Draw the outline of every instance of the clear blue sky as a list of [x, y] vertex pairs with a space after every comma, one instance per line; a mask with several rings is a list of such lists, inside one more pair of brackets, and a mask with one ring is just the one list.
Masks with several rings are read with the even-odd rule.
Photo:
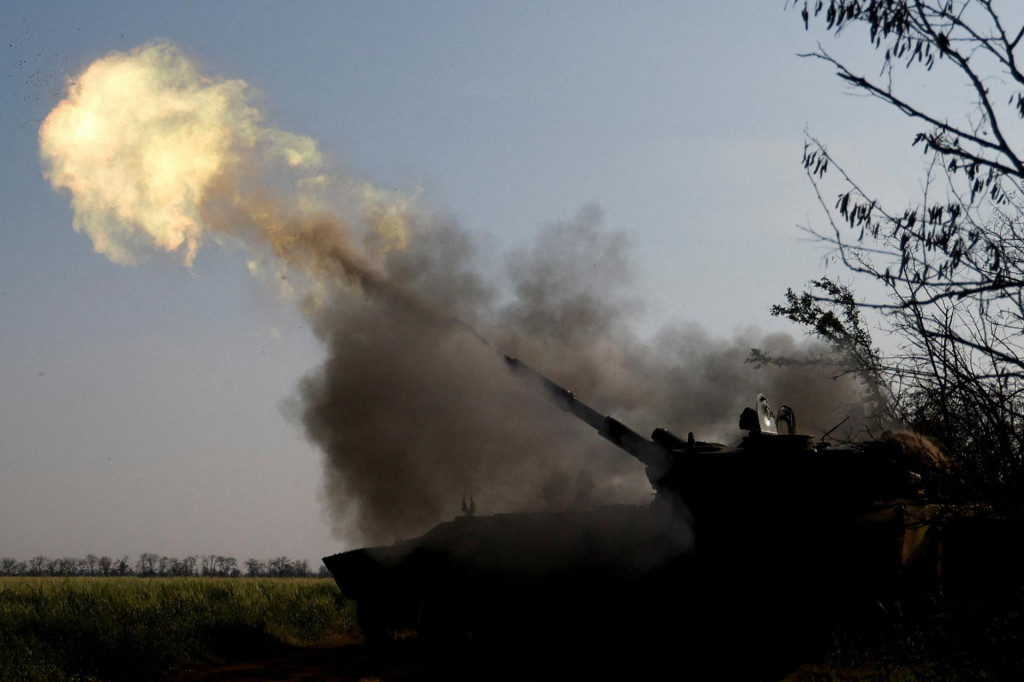
[[878, 125], [879, 106], [846, 97], [826, 67], [796, 57], [822, 37], [805, 33], [797, 13], [782, 11], [783, 1], [732, 3], [695, 2], [331, 2], [41, 3], [7, 2], [0, 23], [3, 89], [0, 212], [0, 556], [217, 553], [237, 556], [315, 558], [345, 547], [322, 519], [320, 457], [281, 410], [301, 376], [319, 362], [322, 353], [300, 316], [248, 277], [243, 253], [206, 246], [191, 271], [162, 260], [139, 267], [121, 267], [94, 253], [86, 236], [73, 232], [68, 197], [54, 192], [42, 176], [37, 139], [39, 124], [62, 97], [66, 80], [109, 52], [161, 39], [173, 42], [217, 76], [243, 79], [257, 89], [271, 125], [316, 139], [337, 165], [382, 187], [421, 192], [421, 202], [446, 212], [495, 252], [525, 248], [544, 224], [570, 218], [591, 201], [604, 208], [606, 227], [629, 234], [641, 275], [634, 292], [647, 308], [641, 335], [674, 320], [697, 322], [713, 335], [726, 337], [751, 324], [766, 330], [790, 330], [767, 313], [783, 292], [821, 273], [823, 252], [796, 228], [818, 213], [799, 164], [805, 127], [855, 156], [860, 142], [903, 131], [898, 123]]

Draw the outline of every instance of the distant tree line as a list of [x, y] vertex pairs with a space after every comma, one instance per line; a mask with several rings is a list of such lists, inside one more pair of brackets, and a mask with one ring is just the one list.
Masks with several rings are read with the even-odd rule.
[[239, 564], [235, 557], [216, 555], [192, 555], [181, 558], [163, 556], [153, 553], [143, 553], [133, 562], [127, 555], [117, 558], [90, 554], [83, 558], [68, 557], [50, 558], [40, 555], [25, 561], [8, 558], [0, 558], [0, 576], [84, 576], [107, 577], [125, 576], [152, 577], [329, 577], [330, 573], [322, 564], [315, 571], [311, 569], [307, 560], [290, 560], [286, 555], [262, 561], [250, 558]]

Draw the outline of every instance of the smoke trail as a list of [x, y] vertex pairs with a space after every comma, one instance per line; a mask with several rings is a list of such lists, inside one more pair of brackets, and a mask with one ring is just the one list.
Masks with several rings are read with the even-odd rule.
[[414, 209], [412, 198], [384, 192], [337, 172], [332, 174], [313, 140], [266, 126], [245, 82], [205, 76], [177, 47], [156, 43], [98, 59], [70, 85], [67, 96], [49, 115], [40, 129], [41, 155], [52, 186], [70, 192], [75, 229], [88, 235], [97, 251], [118, 264], [138, 263], [153, 251], [171, 253], [190, 266], [203, 242], [242, 241], [252, 253], [251, 272], [283, 283], [301, 305], [327, 352], [323, 367], [300, 382], [292, 410], [324, 454], [325, 487], [337, 534], [350, 542], [386, 540], [419, 532], [456, 513], [463, 495], [473, 495], [482, 513], [648, 500], [651, 492], [639, 464], [539, 397], [535, 389], [512, 375], [492, 349], [447, 320], [454, 315], [599, 408], [644, 431], [660, 425], [707, 440], [733, 440], [737, 417], [758, 390], [784, 398], [798, 411], [804, 432], [823, 432], [854, 393], [853, 385], [780, 367], [756, 372], [743, 362], [751, 345], [773, 352], [791, 351], [798, 345], [786, 336], [761, 339], [752, 331], [729, 341], [713, 338], [694, 326], [669, 327], [647, 342], [629, 332], [640, 306], [629, 291], [632, 268], [627, 237], [603, 229], [600, 209], [586, 206], [574, 219], [548, 226], [531, 248], [507, 256], [504, 277], [482, 275], [471, 236], [450, 221]]

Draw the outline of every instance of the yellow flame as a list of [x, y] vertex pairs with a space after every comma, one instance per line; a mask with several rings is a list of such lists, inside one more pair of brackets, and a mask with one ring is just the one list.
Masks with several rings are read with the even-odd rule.
[[117, 263], [135, 263], [146, 248], [182, 252], [185, 263], [191, 263], [202, 238], [201, 205], [211, 186], [223, 175], [236, 172], [254, 154], [262, 154], [264, 164], [277, 160], [289, 167], [315, 166], [321, 161], [314, 140], [260, 126], [261, 114], [248, 103], [248, 86], [242, 80], [216, 80], [204, 77], [178, 49], [166, 43], [152, 43], [125, 53], [113, 53], [93, 63], [70, 86], [66, 97], [49, 115], [40, 128], [40, 147], [48, 178], [55, 188], [70, 189], [75, 229], [88, 234], [96, 250]]
[[[47, 177], [55, 188], [70, 191], [75, 229], [88, 235], [96, 251], [121, 264], [135, 263], [151, 248], [177, 254], [190, 266], [203, 239], [241, 239], [254, 251], [247, 267], [253, 275], [274, 282], [283, 294], [303, 296], [305, 307], [320, 305], [329, 289], [342, 285], [358, 291], [387, 289], [376, 258], [407, 247], [414, 221], [413, 196], [379, 190], [368, 184], [333, 176], [322, 171], [323, 160], [315, 140], [265, 126], [260, 112], [250, 102], [250, 88], [244, 81], [210, 78], [172, 44], [156, 42], [97, 60], [70, 84], [66, 98], [50, 113], [40, 128], [40, 149]], [[353, 226], [363, 229], [369, 240], [353, 239]], [[368, 243], [374, 253], [366, 255], [359, 245]]]

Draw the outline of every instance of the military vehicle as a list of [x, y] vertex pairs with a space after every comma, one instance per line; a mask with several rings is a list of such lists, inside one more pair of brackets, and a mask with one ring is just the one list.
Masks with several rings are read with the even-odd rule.
[[952, 531], [964, 508], [944, 502], [941, 490], [942, 463], [907, 445], [912, 438], [892, 437], [868, 443], [835, 446], [796, 432], [794, 411], [783, 405], [776, 415], [762, 394], [739, 418], [746, 435], [736, 447], [680, 437], [660, 427], [647, 439], [614, 418], [596, 411], [567, 390], [511, 356], [503, 356], [510, 369], [538, 386], [551, 402], [590, 425], [597, 433], [643, 463], [655, 494], [650, 505], [554, 513], [466, 514], [439, 525], [418, 538], [331, 555], [323, 560], [344, 594], [357, 600], [358, 621], [370, 641], [413, 635], [425, 640], [516, 641], [517, 636], [557, 642], [567, 637], [627, 637], [646, 646], [703, 648], [712, 643], [741, 641], [750, 656], [819, 645], [843, 619], [863, 622], [888, 608], [904, 608], [914, 595], [943, 587], [942, 547], [959, 541]]

